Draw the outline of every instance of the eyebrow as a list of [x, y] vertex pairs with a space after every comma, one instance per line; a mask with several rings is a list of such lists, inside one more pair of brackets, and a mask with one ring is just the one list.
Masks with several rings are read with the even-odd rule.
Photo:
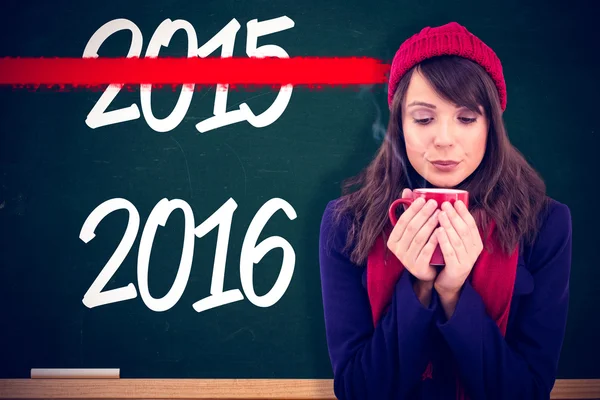
[[[406, 106], [408, 107], [406, 108], [413, 106], [423, 106], [432, 109], [436, 109], [436, 106], [432, 104], [424, 102], [418, 101], [414, 101]], [[456, 106], [457, 110], [458, 109], [464, 108], [471, 111], [467, 106]], [[482, 114], [480, 109], [478, 113], [481, 114]]]
[[433, 109], [437, 109], [435, 105], [419, 101], [414, 101], [406, 106], [408, 107], [406, 108], [413, 106], [422, 106]]

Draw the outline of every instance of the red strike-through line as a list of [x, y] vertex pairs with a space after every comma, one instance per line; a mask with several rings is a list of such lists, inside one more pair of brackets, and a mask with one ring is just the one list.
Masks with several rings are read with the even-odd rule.
[[374, 58], [358, 57], [325, 57], [259, 58], [238, 57], [224, 58], [177, 58], [171, 57], [129, 58], [20, 58], [5, 57], [0, 59], [0, 85], [46, 85], [50, 84], [82, 86], [90, 86], [114, 83], [125, 84], [226, 84], [271, 85], [275, 84], [310, 85], [317, 84], [330, 85], [346, 85], [379, 84], [387, 82], [390, 65]]

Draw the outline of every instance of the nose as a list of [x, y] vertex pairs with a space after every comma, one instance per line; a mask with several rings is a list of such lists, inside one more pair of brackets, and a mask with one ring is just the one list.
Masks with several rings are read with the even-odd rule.
[[444, 147], [449, 147], [453, 146], [454, 142], [454, 125], [451, 120], [447, 120], [441, 122], [438, 126], [438, 128], [434, 137], [434, 145], [439, 148]]

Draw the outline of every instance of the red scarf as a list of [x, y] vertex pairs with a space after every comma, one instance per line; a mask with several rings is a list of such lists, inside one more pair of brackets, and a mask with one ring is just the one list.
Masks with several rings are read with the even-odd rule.
[[[503, 251], [491, 234], [496, 225], [492, 222], [489, 230], [488, 245], [497, 250], [493, 254], [489, 253], [485, 247], [475, 264], [468, 279], [473, 287], [482, 297], [487, 313], [494, 319], [502, 334], [505, 336], [516, 274], [519, 250], [517, 246], [512, 254], [508, 255]], [[389, 306], [394, 288], [404, 268], [396, 256], [388, 250], [383, 235], [379, 235], [369, 254], [367, 265], [367, 289], [372, 311], [373, 323], [377, 323]], [[467, 398], [457, 374], [457, 400], [463, 400]], [[422, 380], [432, 377], [432, 365], [430, 361], [422, 376]], [[392, 231], [388, 228], [387, 235]]]

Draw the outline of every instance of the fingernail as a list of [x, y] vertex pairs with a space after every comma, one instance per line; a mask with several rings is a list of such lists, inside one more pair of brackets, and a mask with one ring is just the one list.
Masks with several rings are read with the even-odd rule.
[[422, 198], [418, 198], [415, 202], [419, 205], [421, 205], [425, 204], [425, 200]]

